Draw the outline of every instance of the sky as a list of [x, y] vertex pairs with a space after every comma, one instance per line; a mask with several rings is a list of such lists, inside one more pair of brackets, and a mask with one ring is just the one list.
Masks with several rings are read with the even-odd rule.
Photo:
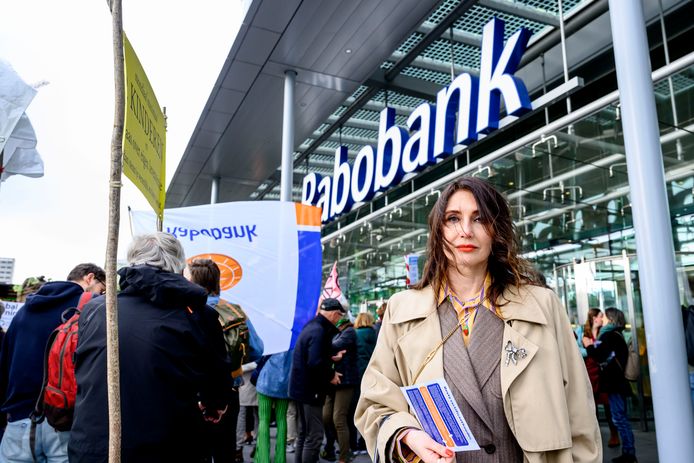
[[[104, 267], [108, 221], [108, 182], [114, 107], [113, 61], [111, 17], [106, 0], [72, 0], [66, 3], [47, 0], [6, 1], [2, 8], [3, 25], [0, 29], [0, 58], [10, 63], [28, 85], [47, 80], [49, 85], [41, 87], [26, 111], [37, 135], [37, 148], [44, 162], [44, 176], [38, 179], [15, 175], [0, 184], [0, 257], [15, 258], [14, 283], [21, 283], [26, 277], [43, 275], [54, 280], [64, 280], [71, 269], [80, 262], [93, 262]], [[160, 105], [166, 107], [168, 120], [166, 156], [166, 179], [169, 184], [240, 27], [246, 0], [198, 0], [194, 2], [163, 0], [123, 0], [123, 27], [148, 76]], [[149, 205], [137, 188], [123, 175], [118, 256], [123, 261], [131, 235], [127, 209], [148, 210]]]

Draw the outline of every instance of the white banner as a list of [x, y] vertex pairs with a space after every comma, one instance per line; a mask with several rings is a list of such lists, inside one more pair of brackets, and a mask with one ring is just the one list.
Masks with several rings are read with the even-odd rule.
[[9, 327], [12, 320], [17, 312], [25, 303], [1, 301], [5, 309], [0, 320], [0, 327], [6, 332]]
[[[231, 302], [240, 304], [249, 316], [265, 346], [265, 354], [285, 351], [291, 347], [305, 323], [315, 315], [321, 284], [320, 208], [295, 203], [274, 201], [255, 201], [216, 204], [164, 210], [163, 231], [175, 235], [183, 245], [187, 258], [212, 258], [219, 266], [222, 273], [221, 284], [221, 297]], [[132, 211], [133, 230], [135, 234], [150, 233], [156, 230], [156, 217], [152, 211]]]

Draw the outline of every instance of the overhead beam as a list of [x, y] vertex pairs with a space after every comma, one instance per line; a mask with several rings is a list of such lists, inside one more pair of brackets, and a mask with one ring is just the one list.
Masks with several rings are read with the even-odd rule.
[[382, 72], [377, 72], [365, 83], [370, 86], [379, 86], [383, 89], [385, 89], [427, 101], [434, 101], [438, 92], [444, 86], [431, 82], [404, 75], [400, 75], [391, 81], [386, 80]]
[[[452, 32], [452, 40], [463, 44], [480, 48], [482, 40], [482, 35], [471, 33], [463, 30], [454, 28]], [[417, 28], [417, 32], [425, 35], [435, 28], [437, 24], [426, 21]], [[451, 39], [450, 29], [441, 36], [442, 39]]]
[[[416, 67], [442, 73], [449, 75], [451, 74], [451, 63], [424, 57], [417, 57], [411, 61], [410, 65]], [[453, 68], [455, 76], [465, 73], [477, 76], [479, 75], [479, 69], [469, 67], [456, 64], [454, 64]], [[390, 61], [397, 61], [405, 55], [397, 51], [391, 54]]]
[[499, 11], [555, 27], [559, 27], [559, 20], [558, 16], [536, 7], [519, 3], [499, 0], [479, 0], [479, 5]]
[[[374, 121], [359, 119], [352, 118], [344, 124], [343, 127], [350, 127], [362, 129], [373, 130], [378, 130], [379, 122]], [[337, 116], [332, 115], [328, 117], [327, 122], [331, 124], [338, 120]]]
[[[342, 134], [342, 136], [333, 133], [324, 141], [330, 141], [338, 143], [343, 143], [359, 145], [366, 145], [375, 144], [377, 141], [377, 139], [368, 138], [364, 137]], [[318, 132], [314, 132], [311, 137], [317, 138], [321, 136], [322, 134]]]

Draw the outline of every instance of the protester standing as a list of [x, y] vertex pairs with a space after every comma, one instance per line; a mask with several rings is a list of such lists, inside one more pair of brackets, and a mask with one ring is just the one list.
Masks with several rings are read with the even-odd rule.
[[[121, 404], [121, 457], [124, 462], [182, 461], [201, 462], [206, 454], [203, 425], [205, 421], [218, 422], [226, 412], [231, 378], [231, 373], [221, 328], [215, 311], [206, 305], [207, 295], [203, 288], [186, 280], [182, 274], [186, 264], [182, 245], [175, 237], [166, 233], [158, 233], [136, 236], [129, 247], [127, 257], [130, 265], [119, 270], [121, 292], [117, 294], [118, 310]], [[69, 444], [69, 459], [71, 463], [106, 462], [109, 454], [109, 420], [106, 377], [106, 319], [105, 298], [99, 296], [86, 305], [79, 320], [79, 340], [75, 355], [75, 377], [78, 385], [74, 417]]]
[[[86, 292], [101, 294], [105, 288], [105, 271], [95, 264], [83, 263], [75, 267], [67, 277], [67, 281], [41, 283], [38, 290], [28, 296], [25, 303], [15, 315], [4, 338], [0, 360], [0, 411], [7, 415], [7, 426], [0, 447], [0, 462], [33, 462], [37, 458], [57, 462], [67, 462], [69, 431], [58, 432], [44, 420], [32, 429], [30, 417], [41, 394], [44, 374], [44, 357], [46, 344], [50, 335], [62, 322], [62, 316], [65, 311], [77, 307], [80, 297]], [[34, 436], [32, 445], [32, 432]]]
[[354, 323], [354, 328], [356, 329], [357, 343], [357, 362], [359, 374], [359, 383], [360, 383], [376, 344], [377, 337], [377, 333], [374, 327], [374, 316], [367, 312], [363, 312], [358, 315]]
[[[225, 323], [224, 314], [231, 313], [237, 313], [242, 318], [234, 322], [248, 330], [248, 338], [244, 341], [240, 335], [234, 340], [235, 345], [226, 345], [228, 354], [232, 351], [246, 353], [241, 357], [235, 356], [234, 360], [238, 363], [231, 366], [233, 380], [227, 392], [227, 411], [218, 423], [206, 423], [206, 436], [209, 442], [208, 450], [215, 463], [234, 463], [237, 457], [236, 439], [228, 437], [236, 435], [236, 428], [240, 405], [238, 388], [243, 382], [241, 365], [246, 362], [250, 362], [259, 359], [263, 351], [263, 345], [246, 313], [238, 306], [233, 307], [226, 301], [220, 299], [220, 271], [218, 266], [212, 259], [197, 259], [189, 264], [184, 273], [187, 279], [203, 288], [207, 293], [207, 305], [218, 312], [217, 322], [223, 327]], [[237, 375], [237, 368], [240, 370]]]
[[329, 385], [336, 385], [340, 383], [340, 374], [334, 371], [332, 362], [341, 360], [341, 352], [331, 358], [332, 338], [338, 331], [335, 325], [346, 313], [342, 305], [337, 299], [327, 298], [320, 303], [317, 316], [305, 325], [296, 341], [290, 376], [289, 397], [296, 401], [300, 427], [296, 448], [295, 463], [317, 463], [324, 432], [322, 417], [322, 410]]
[[253, 458], [255, 453], [258, 419], [258, 404], [257, 391], [255, 385], [251, 379], [257, 367], [257, 362], [253, 361], [243, 365], [243, 377], [242, 384], [239, 388], [239, 392], [240, 410], [237, 422], [237, 455], [235, 461], [239, 463], [244, 461], [243, 456], [243, 446], [253, 446], [250, 457]]
[[325, 453], [334, 460], [334, 442], [336, 437], [339, 445], [339, 463], [346, 463], [351, 457], [350, 423], [354, 414], [349, 413], [353, 396], [359, 380], [359, 375], [357, 361], [357, 340], [356, 331], [347, 317], [343, 317], [336, 324], [339, 331], [332, 339], [332, 354], [343, 352], [341, 360], [335, 364], [335, 369], [340, 375], [340, 384], [330, 386], [323, 409], [323, 421], [325, 426], [326, 440]]
[[[361, 384], [363, 376], [374, 350], [377, 339], [377, 332], [374, 326], [374, 317], [368, 312], [364, 312], [357, 315], [354, 325], [357, 336], [357, 363], [359, 375], [357, 383], [357, 388], [353, 396], [349, 416], [354, 416], [359, 398], [361, 394]], [[357, 454], [366, 454], [366, 445], [364, 439], [355, 428], [354, 430], [355, 434], [352, 446], [356, 451]]]
[[255, 463], [270, 463], [270, 425], [273, 407], [274, 408], [277, 434], [276, 439], [274, 463], [286, 463], [287, 419], [289, 377], [293, 353], [293, 349], [285, 352], [270, 355], [265, 357], [258, 363], [263, 365], [258, 375], [256, 386], [258, 398], [258, 408], [259, 420], [257, 440], [257, 447], [254, 459]]

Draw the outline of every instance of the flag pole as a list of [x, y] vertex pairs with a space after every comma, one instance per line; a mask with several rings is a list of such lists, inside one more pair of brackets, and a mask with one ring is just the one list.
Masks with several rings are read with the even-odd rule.
[[111, 144], [111, 161], [109, 187], [109, 216], [106, 255], [106, 325], [107, 347], [107, 379], [109, 426], [109, 463], [121, 463], [121, 427], [120, 382], [117, 304], [117, 282], [116, 267], [119, 227], [120, 223], [120, 197], [122, 185], [122, 145], [124, 121], [124, 62], [122, 16], [122, 0], [108, 0], [112, 15], [115, 99], [114, 120]]
[[0, 149], [0, 187], [1, 189], [2, 179], [2, 175], [4, 171], [4, 147], [1, 151]]

